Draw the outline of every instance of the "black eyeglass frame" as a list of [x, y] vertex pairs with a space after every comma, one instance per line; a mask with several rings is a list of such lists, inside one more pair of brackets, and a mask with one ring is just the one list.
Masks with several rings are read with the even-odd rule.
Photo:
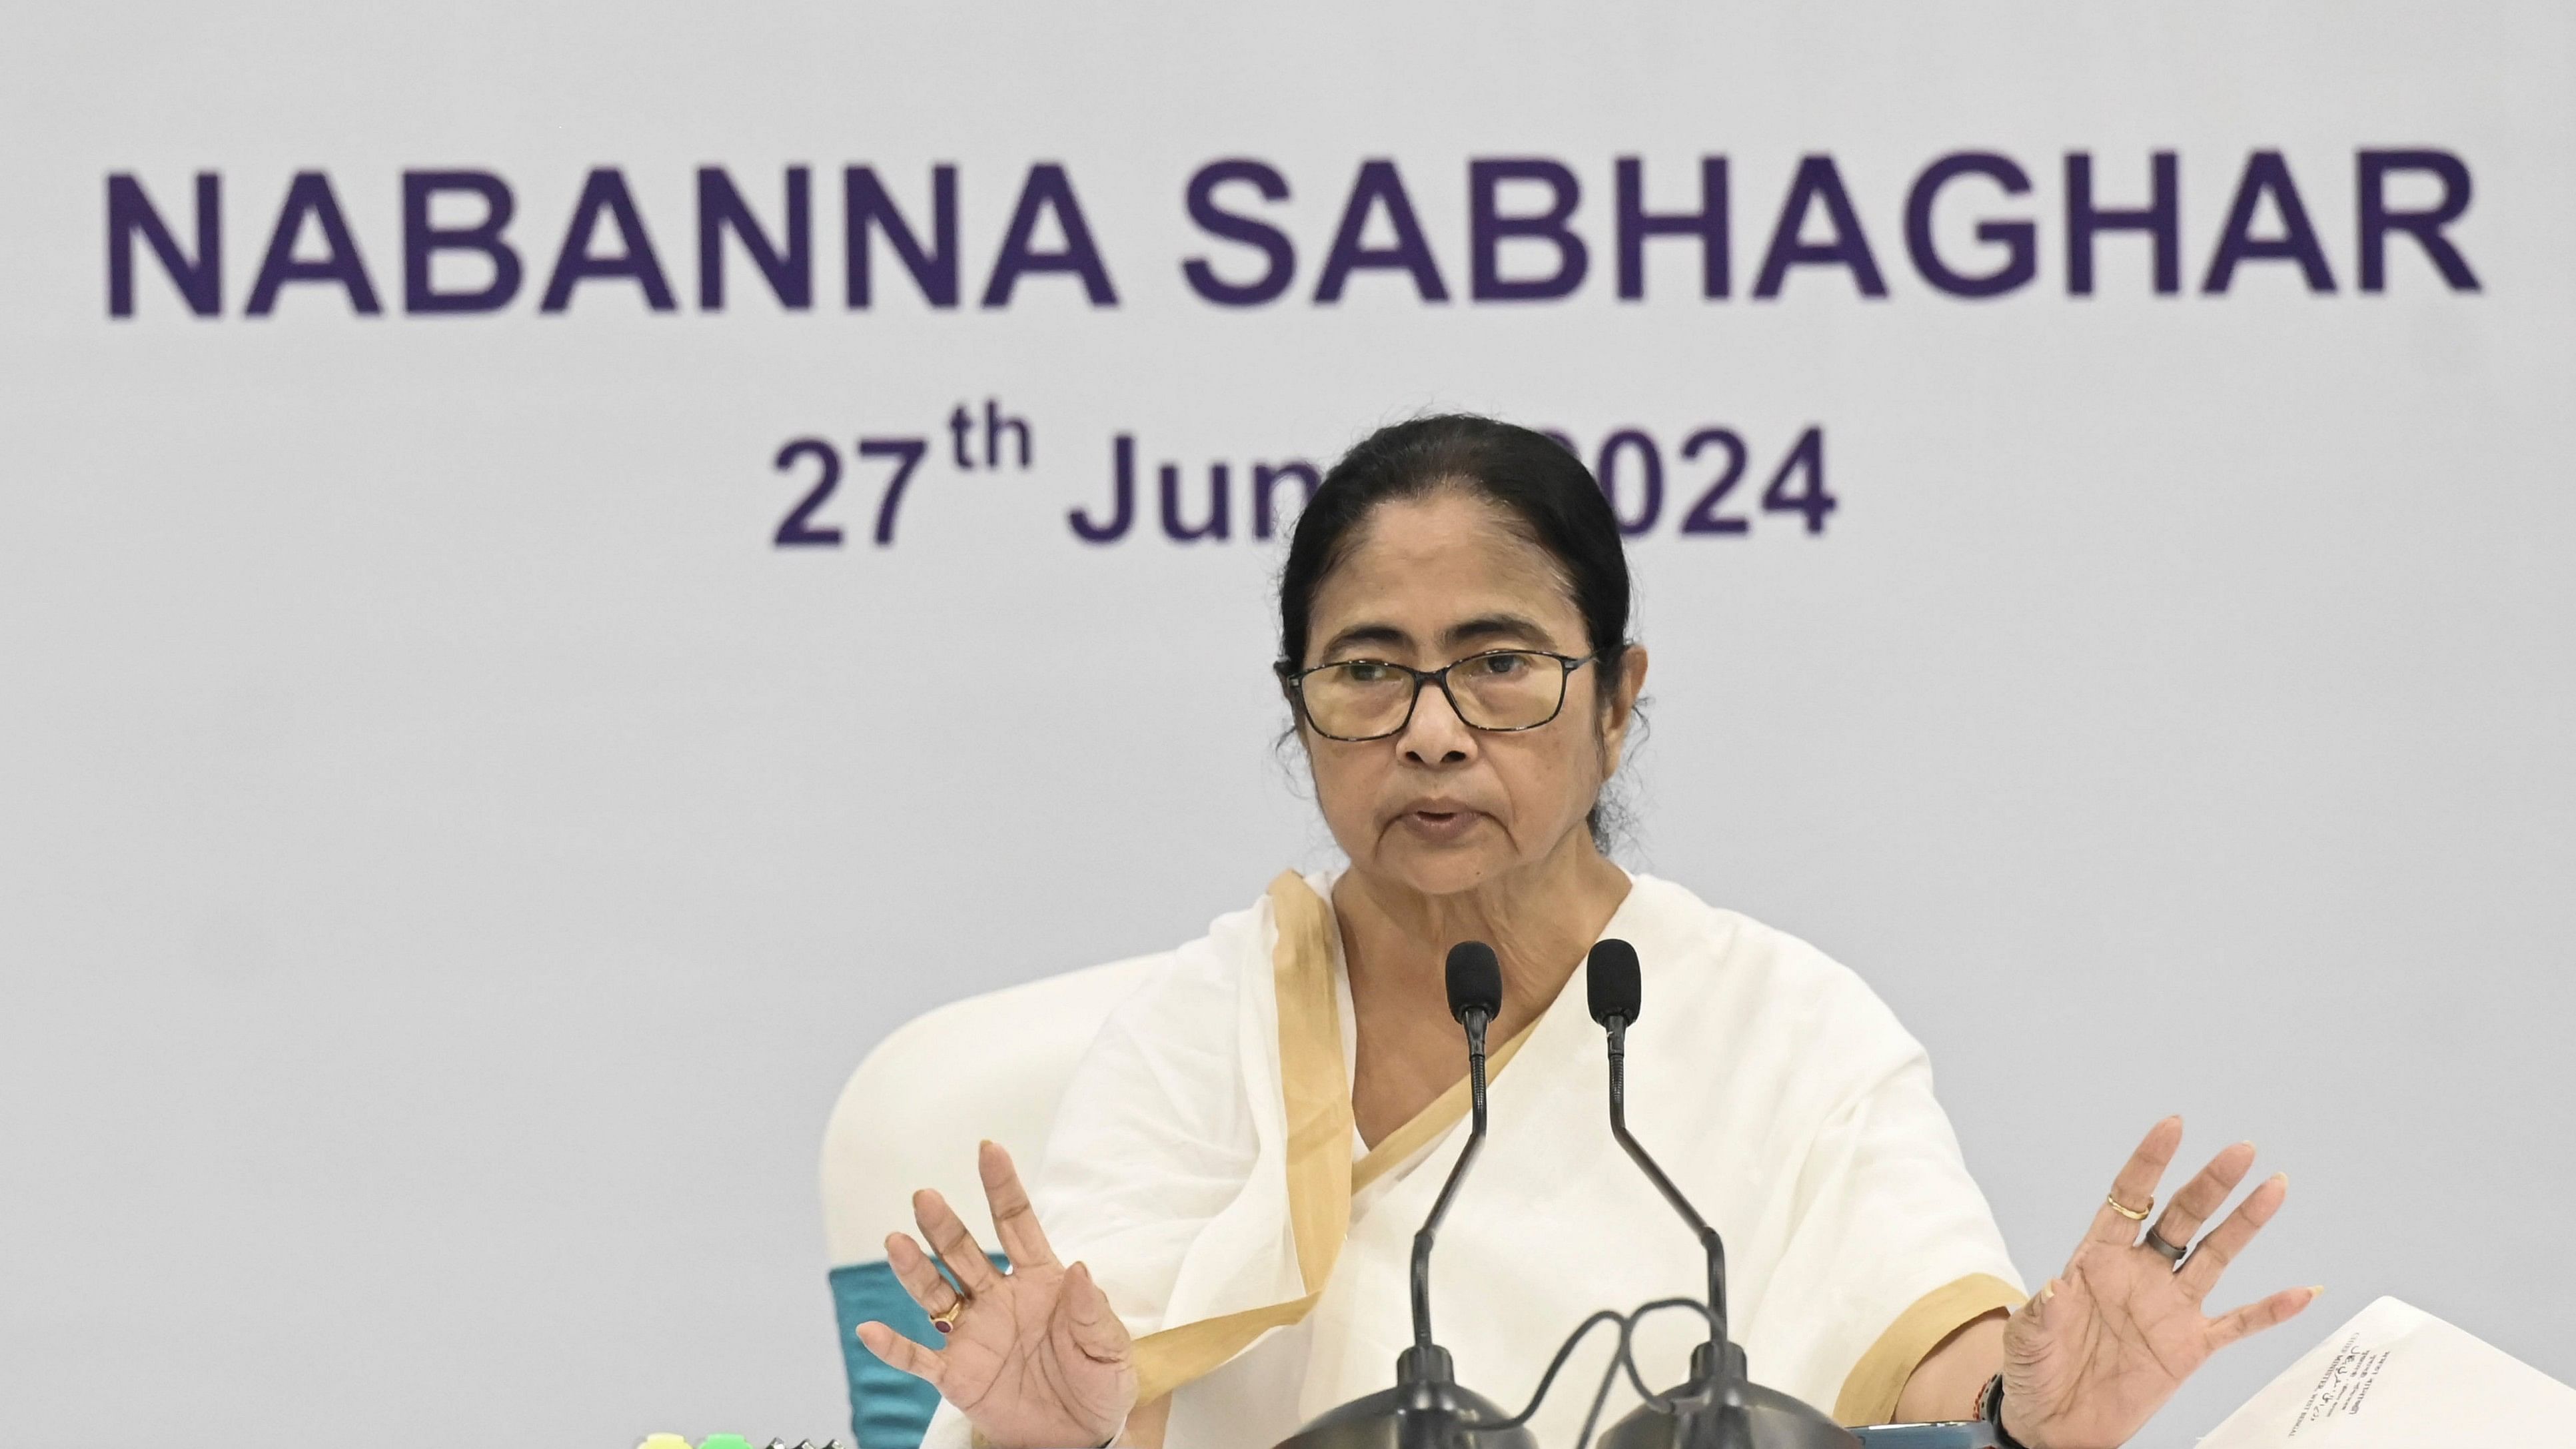
[[[1425, 685], [1437, 684], [1458, 719], [1473, 729], [1490, 733], [1524, 732], [1544, 727], [1561, 715], [1573, 672], [1600, 659], [1598, 652], [1575, 658], [1546, 650], [1505, 648], [1480, 651], [1457, 659], [1435, 670], [1422, 670], [1390, 661], [1374, 659], [1335, 660], [1303, 670], [1292, 669], [1284, 660], [1272, 666], [1300, 718], [1321, 737], [1341, 742], [1367, 742], [1394, 737], [1408, 728]], [[1494, 727], [1475, 724], [1462, 709], [1449, 683], [1449, 673], [1460, 665], [1500, 655], [1524, 655], [1554, 660], [1560, 665], [1559, 700], [1546, 718], [1525, 726]], [[1330, 734], [1316, 724], [1303, 696], [1303, 681], [1313, 673], [1365, 662], [1412, 675], [1414, 685], [1404, 717], [1392, 728], [1377, 734], [1355, 737]]]

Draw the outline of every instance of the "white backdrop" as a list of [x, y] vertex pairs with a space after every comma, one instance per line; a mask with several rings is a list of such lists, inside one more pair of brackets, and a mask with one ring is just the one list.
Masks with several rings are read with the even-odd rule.
[[[714, 7], [8, 6], [0, 93], [0, 1440], [93, 1443], [631, 1446], [644, 1432], [845, 1433], [812, 1175], [819, 1128], [840, 1078], [891, 1025], [945, 998], [1178, 941], [1330, 846], [1273, 749], [1271, 543], [1250, 538], [1249, 467], [1330, 455], [1376, 422], [1462, 405], [1564, 430], [1589, 454], [1622, 427], [1653, 440], [1668, 496], [1633, 550], [1654, 670], [1630, 861], [1813, 939], [1864, 973], [1933, 1050], [1946, 1100], [2027, 1274], [2051, 1271], [2133, 1138], [2162, 1111], [2189, 1113], [2194, 1153], [2251, 1135], [2297, 1190], [2231, 1289], [2328, 1283], [2315, 1317], [2214, 1363], [2143, 1441], [2184, 1445], [2348, 1311], [2395, 1292], [2572, 1378], [2567, 898], [2576, 867], [2573, 398], [2576, 394], [2576, 25], [2563, 5], [1878, 6]], [[406, 297], [404, 173], [483, 171], [509, 190], [520, 285], [498, 311], [436, 315]], [[1470, 163], [1534, 157], [1571, 175], [1588, 270], [1557, 300], [1477, 297]], [[702, 305], [697, 168], [719, 167], [776, 236], [789, 166], [809, 167], [811, 303], [790, 309], [729, 235], [722, 309]], [[936, 165], [955, 167], [957, 305], [938, 307], [880, 239], [866, 308], [847, 306], [844, 167], [868, 167], [927, 244]], [[2467, 208], [2441, 225], [2477, 290], [2401, 229], [2365, 290], [2362, 152], [2453, 157]], [[1681, 212], [1726, 157], [1730, 295], [1708, 299], [1695, 240], [1650, 241], [1639, 299], [1620, 297], [1617, 162], [1637, 157], [1652, 211]], [[1317, 302], [1354, 180], [1391, 161], [1439, 279], [1380, 265]], [[1970, 174], [1941, 190], [1927, 220], [1940, 264], [1976, 276], [2011, 260], [1980, 222], [2032, 223], [2031, 280], [1985, 300], [1944, 293], [1907, 246], [1908, 191], [1955, 153], [2007, 158], [2029, 190]], [[2070, 278], [2068, 154], [2087, 156], [2101, 206], [2144, 205], [2157, 151], [2174, 154], [2172, 294], [2138, 231], [2099, 237], [2089, 296]], [[622, 179], [672, 302], [630, 275], [550, 282], [593, 169]], [[1286, 196], [1231, 181], [1213, 202], [1288, 237], [1295, 258], [1276, 301], [1218, 306], [1184, 267], [1248, 286], [1270, 258], [1192, 222], [1190, 178], [1228, 158], [1271, 167]], [[1040, 207], [1006, 304], [982, 306], [1034, 165], [1061, 167], [1113, 306], [1089, 296], [1060, 204]], [[1212, 461], [1231, 465], [1231, 540], [1165, 539], [1149, 469], [1179, 463], [1194, 522]], [[1686, 439], [1722, 426], [1747, 446], [1738, 535], [1682, 532], [1725, 447]], [[1760, 495], [1809, 428], [1837, 506], [1817, 534]], [[1067, 510], [1106, 514], [1115, 437], [1132, 436], [1146, 493], [1120, 542], [1077, 539]], [[777, 455], [809, 437], [847, 467], [808, 524], [844, 531], [840, 548], [772, 542], [822, 465]], [[924, 440], [887, 548], [871, 541], [888, 458], [850, 456], [859, 438]], [[985, 467], [984, 401], [1029, 425], [1031, 466]], [[488, 253], [427, 255], [432, 289], [471, 296], [495, 279]], [[1554, 276], [1565, 251], [1526, 236], [1499, 247], [1501, 282]], [[1797, 176], [1841, 183], [1849, 226], [1821, 191], [1784, 243], [1774, 233]], [[2385, 179], [2390, 208], [2434, 208], [2444, 179], [2421, 165]], [[198, 271], [197, 175], [217, 177], [220, 259]], [[2222, 290], [2210, 286], [2246, 176], [2259, 194]], [[1622, 444], [1620, 507], [1641, 513], [1643, 445]], [[167, 226], [176, 271], [131, 224], [138, 193]], [[426, 220], [470, 230], [484, 195], [445, 194]], [[610, 208], [582, 256], [629, 254]], [[1526, 181], [1496, 191], [1511, 216], [1550, 199]], [[946, 419], [976, 409], [965, 469]], [[1356, 245], [1397, 240], [1380, 205]]]

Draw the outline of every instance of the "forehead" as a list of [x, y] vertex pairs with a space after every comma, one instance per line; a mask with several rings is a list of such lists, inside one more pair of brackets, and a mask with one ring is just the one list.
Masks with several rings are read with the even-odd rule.
[[1529, 641], [1564, 649], [1579, 645], [1584, 628], [1563, 567], [1499, 506], [1461, 489], [1443, 488], [1421, 497], [1391, 500], [1374, 508], [1360, 523], [1345, 554], [1316, 590], [1309, 621], [1310, 649], [1330, 648], [1337, 638], [1358, 629], [1383, 640], [1392, 632], [1417, 645], [1432, 646], [1460, 624], [1501, 617], [1527, 620], [1537, 636]]

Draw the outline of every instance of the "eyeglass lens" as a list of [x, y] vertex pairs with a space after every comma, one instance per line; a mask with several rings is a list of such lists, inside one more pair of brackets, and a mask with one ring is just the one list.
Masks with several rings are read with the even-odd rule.
[[[1450, 690], [1462, 719], [1471, 726], [1491, 730], [1527, 729], [1548, 721], [1561, 707], [1567, 672], [1555, 656], [1523, 651], [1500, 651], [1460, 659], [1447, 670]], [[1389, 735], [1402, 728], [1414, 703], [1416, 676], [1406, 669], [1375, 661], [1349, 661], [1307, 673], [1301, 686], [1306, 707], [1314, 727], [1326, 735], [1352, 739]]]

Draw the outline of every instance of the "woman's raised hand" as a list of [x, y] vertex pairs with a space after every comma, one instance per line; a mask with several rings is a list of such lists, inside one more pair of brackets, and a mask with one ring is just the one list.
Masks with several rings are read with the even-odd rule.
[[965, 1289], [961, 1298], [912, 1236], [896, 1233], [886, 1240], [888, 1259], [900, 1283], [935, 1321], [948, 1323], [944, 1347], [934, 1351], [875, 1321], [858, 1326], [858, 1337], [880, 1360], [931, 1382], [996, 1449], [1106, 1444], [1120, 1430], [1134, 1405], [1137, 1386], [1130, 1335], [1082, 1264], [1058, 1263], [1007, 1152], [989, 1140], [980, 1146], [979, 1168], [994, 1225], [1012, 1270], [1000, 1272], [939, 1193], [925, 1189], [914, 1196], [915, 1221], [941, 1262]]
[[[2278, 1211], [2287, 1194], [2286, 1173], [2259, 1184], [2220, 1225], [2194, 1246], [2192, 1239], [2249, 1172], [2256, 1154], [2250, 1142], [2225, 1148], [2175, 1195], [2162, 1217], [2148, 1221], [2154, 1193], [2181, 1142], [2182, 1121], [2174, 1116], [2154, 1126], [2123, 1169], [2063, 1272], [2010, 1318], [2004, 1336], [2004, 1425], [2009, 1435], [2034, 1449], [2111, 1449], [2136, 1433], [2210, 1353], [2298, 1314], [2322, 1291], [2311, 1287], [2286, 1290], [2210, 1319], [2201, 1307], [2230, 1262]], [[2150, 1239], [2190, 1252], [2179, 1264]]]

